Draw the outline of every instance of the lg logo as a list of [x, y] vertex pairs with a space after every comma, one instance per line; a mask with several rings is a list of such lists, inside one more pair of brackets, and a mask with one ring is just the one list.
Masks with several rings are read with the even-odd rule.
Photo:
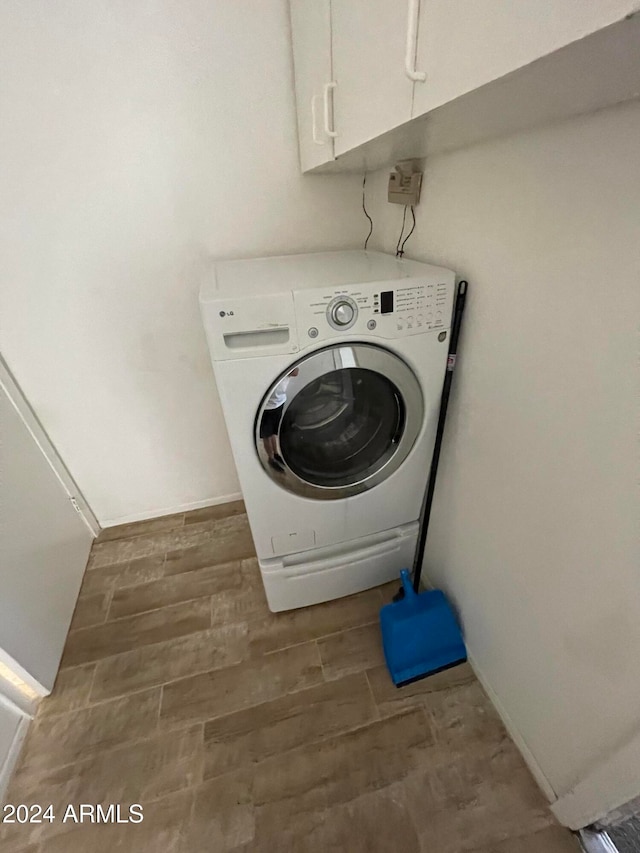
[[222, 318], [224, 318], [226, 316], [234, 316], [234, 312], [232, 311], [225, 312], [223, 310], [219, 312], [219, 316]]

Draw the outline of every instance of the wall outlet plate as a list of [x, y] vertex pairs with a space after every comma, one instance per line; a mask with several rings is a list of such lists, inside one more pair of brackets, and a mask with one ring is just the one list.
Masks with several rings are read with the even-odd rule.
[[390, 203], [401, 204], [407, 206], [419, 204], [422, 180], [422, 172], [413, 170], [413, 167], [403, 168], [404, 164], [400, 164], [389, 174], [388, 191], [388, 200]]

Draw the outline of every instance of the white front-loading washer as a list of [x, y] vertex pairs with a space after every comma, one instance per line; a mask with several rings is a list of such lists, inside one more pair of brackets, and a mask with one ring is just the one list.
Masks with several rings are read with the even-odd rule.
[[345, 251], [214, 263], [200, 290], [200, 304], [221, 401], [270, 609], [287, 610], [351, 594], [398, 577], [400, 569], [411, 566], [418, 533], [418, 520], [433, 448], [447, 352], [455, 282], [453, 271], [375, 252]]

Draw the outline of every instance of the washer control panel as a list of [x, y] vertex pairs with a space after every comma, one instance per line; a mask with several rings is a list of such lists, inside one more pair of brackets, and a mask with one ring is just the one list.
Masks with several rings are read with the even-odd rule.
[[336, 334], [349, 331], [364, 336], [374, 334], [379, 337], [394, 338], [448, 328], [452, 310], [454, 284], [453, 273], [450, 280], [425, 280], [413, 278], [396, 281], [374, 282], [331, 289], [318, 289], [294, 291], [295, 314], [300, 336], [315, 339], [335, 338]]

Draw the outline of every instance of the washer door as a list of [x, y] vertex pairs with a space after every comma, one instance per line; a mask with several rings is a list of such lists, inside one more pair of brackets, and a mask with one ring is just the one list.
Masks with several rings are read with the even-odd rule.
[[363, 344], [331, 346], [313, 353], [282, 374], [265, 395], [256, 419], [256, 447], [264, 469], [275, 482], [292, 492], [315, 499], [338, 499], [362, 492], [382, 482], [400, 466], [410, 452], [422, 425], [424, 409], [420, 386], [413, 372], [399, 357], [380, 347]]

